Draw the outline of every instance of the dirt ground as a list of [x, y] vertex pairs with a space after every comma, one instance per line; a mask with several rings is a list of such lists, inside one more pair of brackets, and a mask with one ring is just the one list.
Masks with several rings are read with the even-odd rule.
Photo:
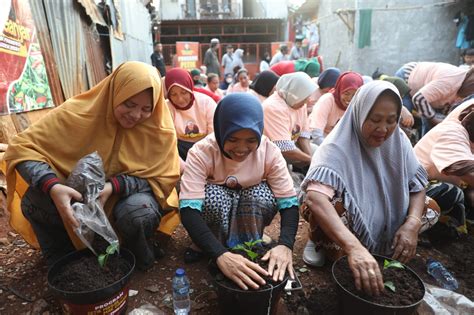
[[[31, 248], [19, 235], [12, 231], [7, 222], [9, 217], [0, 210], [0, 314], [59, 314], [60, 309], [47, 285], [46, 278], [47, 270], [39, 251]], [[181, 225], [164, 245], [166, 257], [155, 262], [155, 266], [146, 272], [135, 272], [131, 281], [130, 289], [139, 293], [129, 298], [128, 312], [149, 302], [167, 314], [172, 314], [171, 280], [176, 268], [184, 267], [190, 279], [191, 284], [192, 314], [218, 314], [217, 298], [211, 279], [207, 271], [207, 263], [203, 261], [190, 265], [183, 264], [183, 252], [191, 241]], [[291, 295], [285, 294], [279, 305], [278, 314], [296, 314], [298, 308], [306, 307], [310, 314], [335, 314], [338, 308], [335, 286], [331, 277], [331, 269], [329, 265], [322, 268], [310, 268], [304, 265], [301, 256], [306, 237], [307, 223], [301, 220], [294, 251], [294, 264], [304, 288], [300, 291], [293, 291]], [[460, 283], [458, 291], [472, 300], [474, 296], [474, 239], [470, 236], [465, 239], [452, 242], [434, 242], [432, 248], [419, 247], [418, 254], [409, 264], [427, 283], [435, 284], [427, 273], [424, 262], [427, 257], [433, 257], [440, 260], [453, 273]], [[279, 216], [266, 230], [272, 238], [277, 239], [279, 227]]]

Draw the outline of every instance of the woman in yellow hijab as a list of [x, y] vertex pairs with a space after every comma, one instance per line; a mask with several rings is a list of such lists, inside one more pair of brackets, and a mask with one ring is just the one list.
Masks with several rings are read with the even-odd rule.
[[[133, 251], [137, 259], [137, 266], [145, 270], [154, 263], [156, 248], [150, 240], [162, 217], [177, 205], [177, 196], [174, 188], [179, 176], [179, 162], [175, 132], [169, 109], [165, 104], [161, 80], [155, 68], [140, 62], [125, 62], [110, 75], [90, 90], [68, 100], [12, 140], [4, 157], [7, 164], [8, 206], [11, 213], [11, 224], [29, 243], [40, 247], [49, 265], [66, 253], [83, 246], [72, 231], [79, 224], [74, 217], [70, 201], [82, 199], [79, 192], [63, 184], [79, 159], [97, 150], [103, 161], [107, 182], [99, 197], [122, 239], [122, 244]], [[29, 186], [24, 195], [20, 196], [18, 187], [24, 180]], [[18, 200], [22, 196], [20, 209]]]

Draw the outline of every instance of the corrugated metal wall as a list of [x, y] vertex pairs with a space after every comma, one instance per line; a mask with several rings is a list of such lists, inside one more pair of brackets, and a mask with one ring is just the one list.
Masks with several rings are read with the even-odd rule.
[[[153, 51], [153, 47], [150, 16], [147, 10], [141, 1], [135, 0], [119, 1], [115, 0], [113, 3], [118, 3], [120, 7], [121, 25], [121, 29], [123, 33], [124, 40], [117, 39], [113, 34], [112, 29], [110, 39], [111, 45], [113, 69], [117, 67], [122, 63], [129, 60], [140, 61], [151, 64], [150, 56]], [[111, 0], [106, 1], [108, 2], [113, 2]]]

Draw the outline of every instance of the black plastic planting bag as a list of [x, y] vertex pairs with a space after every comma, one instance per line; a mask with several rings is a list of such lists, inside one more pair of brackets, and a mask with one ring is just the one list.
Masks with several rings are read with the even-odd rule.
[[66, 181], [66, 185], [76, 190], [81, 193], [83, 198], [82, 202], [77, 202], [73, 203], [72, 207], [74, 211], [74, 215], [81, 226], [74, 230], [76, 234], [81, 240], [93, 253], [97, 255], [91, 244], [94, 237], [94, 232], [100, 235], [110, 244], [118, 244], [118, 238], [109, 221], [99, 201], [99, 194], [104, 189], [105, 183], [105, 176], [102, 159], [96, 151], [79, 160]]

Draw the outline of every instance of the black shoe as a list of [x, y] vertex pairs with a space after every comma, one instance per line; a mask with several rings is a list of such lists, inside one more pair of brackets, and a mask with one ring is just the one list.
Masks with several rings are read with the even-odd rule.
[[165, 252], [160, 245], [159, 242], [155, 241], [153, 244], [153, 248], [155, 260], [161, 259], [162, 258], [166, 256]]
[[184, 259], [185, 263], [189, 264], [190, 263], [194, 263], [199, 261], [205, 258], [206, 255], [202, 252], [197, 251], [192, 249], [193, 248], [188, 247], [185, 251], [184, 255]]

